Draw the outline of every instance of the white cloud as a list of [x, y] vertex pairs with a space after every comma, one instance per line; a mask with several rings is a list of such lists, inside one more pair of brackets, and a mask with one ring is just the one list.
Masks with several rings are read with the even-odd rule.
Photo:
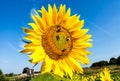
[[10, 42], [8, 41], [7, 43], [9, 47], [11, 47], [13, 50], [18, 51], [19, 49], [14, 45]]
[[93, 25], [91, 26], [101, 31], [107, 35], [111, 37], [112, 37], [112, 36], [111, 32], [107, 31], [102, 27], [98, 26], [97, 24], [90, 21], [86, 19], [84, 20], [87, 21], [89, 23], [91, 24], [89, 25]]

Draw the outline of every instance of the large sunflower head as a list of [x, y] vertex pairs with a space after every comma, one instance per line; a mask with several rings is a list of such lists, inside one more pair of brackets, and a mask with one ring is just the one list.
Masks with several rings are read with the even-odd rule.
[[43, 73], [48, 72], [52, 72], [61, 76], [65, 75], [63, 74], [65, 73], [70, 75], [71, 78], [73, 74], [73, 71], [77, 71], [78, 72], [83, 73], [83, 70], [80, 65], [79, 62], [85, 64], [89, 63], [89, 59], [87, 57], [90, 53], [91, 52], [87, 51], [87, 48], [92, 46], [91, 42], [90, 41], [91, 35], [87, 34], [88, 30], [89, 29], [83, 29], [84, 24], [84, 20], [80, 20], [80, 16], [75, 14], [75, 15], [70, 15], [71, 11], [69, 7], [66, 11], [66, 6], [61, 4], [58, 10], [55, 4], [53, 7], [50, 5], [48, 5], [48, 10], [46, 10], [42, 5], [42, 8], [40, 10], [36, 11], [34, 9], [34, 14], [31, 15], [34, 22], [30, 22], [29, 24], [31, 27], [31, 29], [25, 28], [23, 28], [23, 29], [27, 35], [23, 38], [29, 42], [24, 46], [24, 50], [20, 51], [25, 54], [29, 54], [30, 58], [30, 62], [34, 63], [35, 64], [41, 62], [42, 62], [41, 72]]

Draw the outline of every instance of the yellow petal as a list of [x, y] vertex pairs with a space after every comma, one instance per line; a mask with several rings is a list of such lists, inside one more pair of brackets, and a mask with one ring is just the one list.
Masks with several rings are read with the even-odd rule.
[[53, 61], [46, 55], [45, 60], [41, 69], [41, 71], [42, 73], [49, 72], [52, 70]]
[[77, 48], [75, 49], [74, 47], [71, 51], [71, 53], [78, 53], [84, 56], [87, 55], [91, 54], [91, 52], [90, 52], [85, 48], [79, 48], [81, 49]]
[[28, 35], [29, 36], [25, 36], [24, 39], [26, 40], [30, 40], [32, 43], [37, 44], [41, 44], [42, 43], [42, 39], [41, 36], [38, 38]]
[[49, 19], [48, 17], [49, 22], [49, 26], [53, 24], [53, 19], [54, 17], [52, 12], [53, 12], [52, 8], [50, 4], [48, 4], [48, 11]]
[[84, 42], [89, 40], [87, 39], [89, 39], [93, 36], [89, 34], [88, 34], [86, 35], [85, 35], [81, 37], [74, 41], [76, 42], [79, 43], [77, 42], [82, 42], [83, 41]]
[[42, 20], [45, 21], [47, 27], [48, 25], [49, 27], [49, 17], [48, 13], [44, 7], [43, 5], [41, 9], [42, 15]]
[[[80, 21], [75, 24], [70, 26], [69, 29], [70, 32], [74, 31], [79, 30], [84, 26], [84, 20], [82, 20]], [[73, 22], [74, 22], [74, 21], [73, 20]]]
[[78, 30], [71, 32], [71, 34], [74, 40], [74, 38], [79, 38], [85, 35], [88, 31], [88, 29], [81, 29], [83, 30]]
[[62, 65], [60, 62], [56, 61], [54, 63], [55, 65], [54, 74], [56, 74], [62, 77], [63, 77], [64, 73], [60, 67], [60, 65]]
[[69, 8], [65, 14], [63, 18], [63, 19], [60, 24], [65, 27], [66, 27], [66, 25], [70, 16], [71, 11], [70, 8]]
[[69, 29], [75, 25], [75, 24], [79, 22], [79, 17], [81, 16], [77, 16], [76, 14], [72, 16], [68, 19], [68, 20], [66, 24], [66, 28]]
[[34, 51], [36, 49], [25, 49], [19, 52], [22, 52], [20, 53], [28, 54]]
[[64, 67], [62, 67], [66, 74], [70, 74], [69, 75], [72, 79], [73, 75], [73, 74], [72, 70], [65, 60], [64, 58], [61, 62], [62, 65], [63, 63]]
[[41, 36], [36, 36], [28, 35], [24, 37], [24, 39], [33, 41], [34, 39], [39, 42], [40, 42], [41, 38]]
[[83, 70], [79, 63], [74, 59], [70, 56], [67, 58], [71, 64], [72, 67], [77, 71], [81, 73], [83, 73]]
[[82, 48], [91, 48], [92, 46], [92, 44], [88, 42], [81, 42], [79, 43], [73, 43], [73, 48], [81, 49]]
[[40, 40], [41, 39], [41, 35], [37, 35], [33, 33], [30, 33], [26, 36], [25, 37], [26, 40], [36, 39]]
[[37, 44], [29, 43], [25, 45], [24, 48], [29, 49], [34, 49], [40, 45], [42, 44]]
[[55, 17], [53, 19], [53, 23], [56, 24], [57, 24], [57, 9], [55, 4], [54, 3], [53, 10], [53, 14], [52, 12], [53, 15], [51, 16]]
[[43, 32], [44, 31], [42, 27], [41, 28], [41, 24], [39, 24], [41, 19], [41, 18], [37, 12], [35, 11], [36, 14], [32, 15], [31, 16], [35, 23], [28, 23], [28, 25], [29, 25], [37, 32]]
[[40, 70], [41, 73], [44, 73], [46, 64], [45, 60], [44, 62], [43, 60]]
[[65, 14], [66, 6], [61, 4], [60, 7], [57, 17], [57, 24], [60, 24], [62, 22], [64, 14]]
[[39, 35], [38, 36], [43, 34], [40, 32], [35, 32], [34, 30], [26, 28], [23, 28], [23, 31], [28, 34], [31, 35], [37, 35], [35, 36]]
[[70, 56], [77, 60], [78, 60], [82, 63], [84, 64], [88, 64], [89, 62], [89, 60], [86, 56], [79, 53], [75, 53], [73, 52], [69, 54], [71, 55]]
[[35, 51], [30, 55], [30, 58], [33, 60], [30, 62], [34, 63], [37, 63], [42, 61], [42, 59], [43, 61], [45, 57], [45, 53], [44, 50], [42, 46], [38, 46], [40, 47], [37, 47]]
[[32, 15], [32, 17], [35, 22], [36, 23], [29, 23], [28, 25], [32, 26], [33, 29], [38, 32], [42, 32], [46, 30], [46, 25], [44, 20], [42, 19], [41, 18], [39, 15]]

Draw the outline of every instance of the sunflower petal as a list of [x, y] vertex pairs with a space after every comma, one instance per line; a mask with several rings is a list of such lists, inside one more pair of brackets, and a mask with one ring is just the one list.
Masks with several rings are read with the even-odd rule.
[[74, 31], [79, 30], [84, 26], [84, 20], [82, 20], [80, 21], [69, 28], [69, 30], [70, 32]]
[[41, 36], [39, 33], [39, 35], [35, 34], [35, 32], [31, 30], [29, 32], [29, 30], [24, 28], [24, 30], [28, 35], [29, 36], [33, 38], [40, 39], [42, 34], [41, 32]]
[[51, 72], [53, 63], [53, 62], [46, 54], [45, 60], [41, 69], [42, 74], [43, 73], [47, 72]]
[[66, 74], [70, 74], [69, 75], [72, 79], [73, 74], [72, 70], [64, 59], [63, 61], [62, 59], [61, 64], [63, 64], [65, 66], [61, 68], [65, 69], [64, 70]]
[[31, 16], [35, 23], [28, 23], [28, 25], [29, 25], [37, 32], [43, 32], [43, 30], [40, 24], [39, 25], [41, 18], [37, 12], [37, 11], [34, 10], [35, 14], [33, 15], [31, 15]]
[[62, 22], [64, 14], [65, 14], [66, 6], [61, 4], [60, 7], [60, 9], [57, 16], [57, 24], [60, 24]]
[[43, 61], [45, 57], [45, 53], [44, 50], [42, 46], [38, 46], [40, 47], [37, 47], [35, 51], [30, 55], [30, 58], [33, 60], [30, 62], [34, 63], [37, 63], [42, 61], [42, 59]]
[[81, 29], [83, 30], [78, 30], [71, 32], [73, 39], [75, 38], [79, 38], [85, 35], [88, 31], [88, 29]]
[[64, 74], [60, 67], [61, 64], [57, 61], [53, 63], [55, 64], [54, 74], [60, 75], [62, 78]]
[[73, 48], [81, 49], [82, 48], [91, 48], [92, 46], [92, 44], [88, 42], [81, 42], [79, 43], [74, 43]]
[[71, 64], [72, 67], [77, 71], [81, 73], [83, 73], [83, 70], [79, 63], [73, 58], [72, 58], [70, 55], [68, 59]]
[[72, 16], [68, 19], [68, 20], [66, 24], [66, 28], [69, 29], [75, 25], [75, 24], [79, 22], [79, 17], [81, 16], [77, 16], [76, 14]]
[[78, 53], [84, 56], [87, 55], [91, 54], [92, 53], [87, 50], [88, 49], [83, 48], [79, 48], [81, 49], [77, 48], [75, 49], [74, 47], [71, 51], [71, 53], [74, 52], [72, 53], [77, 53], [78, 55]]
[[86, 56], [79, 53], [74, 53], [74, 52], [70, 54], [70, 56], [77, 60], [78, 60], [83, 64], [88, 64], [89, 62], [89, 60]]
[[29, 49], [33, 49], [39, 46], [41, 44], [37, 44], [29, 43], [25, 45], [24, 48]]
[[22, 52], [20, 53], [28, 54], [32, 52], [34, 52], [35, 49], [25, 49], [19, 52]]
[[54, 17], [52, 11], [53, 13], [53, 10], [50, 4], [48, 4], [48, 11], [49, 19], [48, 17], [49, 21], [49, 26], [53, 24], [53, 21], [52, 21]]
[[55, 3], [53, 7], [53, 11], [52, 15], [54, 18], [53, 19], [53, 23], [56, 24], [57, 24], [57, 9]]
[[66, 26], [68, 20], [70, 16], [70, 11], [71, 13], [70, 7], [65, 14], [63, 18], [63, 19], [60, 24], [63, 26]]
[[[33, 29], [35, 29], [37, 31], [38, 30], [38, 32], [42, 32], [46, 30], [46, 24], [45, 24], [45, 21], [39, 15], [34, 15], [32, 17], [35, 22], [35, 25], [32, 23], [33, 24], [29, 23], [29, 25], [31, 25], [32, 27], [34, 26], [34, 28]], [[33, 26], [32, 26], [33, 25]], [[36, 25], [36, 26], [35, 25]], [[37, 27], [37, 28], [36, 28]]]
[[45, 8], [44, 7], [43, 5], [41, 9], [42, 15], [42, 20], [45, 21], [47, 27], [48, 25], [49, 27], [49, 15]]
[[76, 42], [74, 43], [78, 42], [76, 43], [80, 42], [84, 42], [89, 41], [89, 39], [93, 36], [89, 34], [88, 34], [86, 35], [85, 35], [81, 37], [74, 41]]

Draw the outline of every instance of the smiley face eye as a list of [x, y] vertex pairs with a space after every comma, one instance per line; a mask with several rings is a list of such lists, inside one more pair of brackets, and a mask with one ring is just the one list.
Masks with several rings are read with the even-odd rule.
[[68, 37], [67, 36], [66, 41], [69, 41], [71, 39]]
[[57, 41], [61, 40], [60, 39], [59, 35], [57, 35], [56, 38]]
[[61, 31], [60, 27], [56, 32], [60, 32]]
[[65, 52], [66, 50], [67, 49], [63, 49], [62, 52]]

